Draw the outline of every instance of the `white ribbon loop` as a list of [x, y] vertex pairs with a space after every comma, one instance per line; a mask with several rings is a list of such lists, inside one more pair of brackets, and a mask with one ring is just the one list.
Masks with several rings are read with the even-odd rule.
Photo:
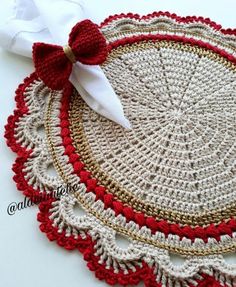
[[[0, 45], [4, 48], [14, 53], [29, 57], [32, 57], [32, 45], [36, 42], [43, 42], [51, 44], [57, 44], [63, 46], [67, 41], [68, 36], [73, 26], [78, 22], [86, 18], [90, 15], [84, 15], [83, 8], [83, 3], [70, 0], [17, 0], [15, 3], [15, 14], [4, 26], [0, 28]], [[121, 102], [102, 70], [99, 66], [87, 66], [77, 62], [74, 64], [70, 80], [86, 103], [95, 111], [101, 115], [128, 129], [132, 128], [129, 122], [125, 116]]]

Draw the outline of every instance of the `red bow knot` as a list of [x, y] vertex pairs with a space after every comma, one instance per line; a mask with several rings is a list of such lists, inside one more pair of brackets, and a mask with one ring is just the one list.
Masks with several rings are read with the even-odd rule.
[[84, 64], [91, 65], [98, 65], [103, 63], [106, 59], [108, 52], [105, 38], [99, 30], [97, 25], [89, 20], [85, 20], [78, 23], [73, 27], [69, 37], [68, 45], [64, 47], [56, 45], [41, 43], [34, 43], [33, 48], [33, 59], [37, 76], [50, 88], [56, 90], [61, 90], [71, 74], [73, 63], [78, 61]]

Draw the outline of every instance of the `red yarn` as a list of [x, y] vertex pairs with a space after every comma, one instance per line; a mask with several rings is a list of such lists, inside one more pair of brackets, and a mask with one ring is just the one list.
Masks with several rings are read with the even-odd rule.
[[[58, 233], [58, 228], [53, 226], [53, 222], [49, 219], [50, 213], [49, 211], [52, 206], [53, 200], [49, 200], [44, 202], [40, 203], [39, 208], [39, 212], [36, 219], [40, 222], [40, 230], [45, 233], [50, 241], [56, 241], [59, 246], [63, 247], [68, 250], [73, 250], [77, 249], [83, 254], [84, 258], [87, 262], [87, 266], [91, 271], [95, 272], [95, 276], [100, 280], [105, 280], [107, 284], [112, 285], [116, 284], [127, 285], [137, 285], [141, 281], [148, 281], [149, 278], [154, 278], [153, 270], [144, 262], [142, 263], [142, 267], [136, 266], [136, 271], [129, 270], [127, 275], [121, 269], [118, 273], [114, 273], [114, 268], [106, 269], [105, 264], [100, 264], [99, 261], [100, 257], [95, 255], [95, 251], [94, 247], [97, 241], [93, 241], [91, 237], [87, 234], [85, 239], [80, 236], [76, 239], [72, 236], [66, 237], [65, 231]], [[156, 283], [155, 287], [160, 287], [162, 286]], [[145, 286], [151, 286], [150, 284]]]
[[113, 21], [124, 18], [130, 18], [138, 20], [147, 20], [151, 18], [154, 18], [162, 16], [170, 18], [174, 20], [179, 23], [188, 23], [199, 22], [209, 26], [210, 27], [224, 34], [235, 35], [236, 35], [236, 29], [227, 28], [229, 29], [223, 29], [221, 25], [213, 21], [208, 18], [194, 16], [190, 16], [184, 17], [178, 16], [174, 13], [160, 11], [156, 11], [150, 14], [142, 16], [138, 14], [128, 13], [126, 14], [124, 13], [112, 15], [107, 18], [100, 24], [100, 28], [101, 28], [108, 25]]
[[114, 199], [113, 195], [111, 194], [106, 193], [104, 196], [104, 202], [105, 208], [111, 207]]
[[105, 187], [101, 186], [97, 186], [95, 189], [96, 196], [97, 200], [99, 199], [103, 200], [105, 193]]
[[[58, 228], [54, 226], [52, 220], [49, 219], [50, 213], [49, 211], [52, 207], [52, 202], [55, 201], [51, 199], [40, 203], [39, 208], [39, 212], [36, 219], [40, 222], [40, 230], [45, 233], [50, 241], [56, 241], [58, 245], [66, 249], [71, 251], [76, 249], [83, 254], [84, 260], [87, 261], [87, 265], [90, 270], [95, 273], [95, 276], [100, 280], [105, 280], [107, 284], [112, 285], [119, 284], [123, 286], [128, 285], [136, 285], [143, 281], [146, 287], [160, 287], [163, 285], [161, 283], [156, 281], [156, 276], [153, 269], [143, 262], [141, 267], [136, 266], [136, 271], [128, 270], [128, 274], [124, 274], [122, 270], [117, 273], [115, 273], [113, 268], [107, 269], [106, 268], [105, 264], [99, 264], [100, 257], [95, 255], [96, 251], [94, 247], [96, 243], [87, 233], [85, 239], [80, 236], [76, 239], [72, 236], [66, 237], [65, 231], [63, 229], [62, 233], [58, 233]], [[198, 286], [190, 284], [189, 287], [227, 287], [223, 286], [218, 282], [213, 277], [206, 274], [199, 274], [203, 277], [201, 280], [197, 280]]]
[[36, 73], [32, 73], [29, 77], [25, 78], [23, 83], [19, 85], [16, 91], [15, 102], [16, 100], [16, 108], [13, 115], [9, 116], [7, 123], [5, 127], [5, 137], [8, 145], [13, 152], [17, 153], [18, 157], [17, 157], [15, 162], [12, 167], [12, 169], [15, 174], [12, 179], [16, 182], [17, 189], [23, 192], [23, 194], [31, 199], [31, 201], [36, 203], [45, 199], [40, 191], [41, 190], [36, 190], [30, 185], [28, 183], [24, 176], [26, 175], [23, 171], [25, 167], [25, 163], [30, 157], [32, 153], [32, 149], [28, 149], [20, 144], [16, 139], [14, 133], [18, 123], [19, 119], [28, 113], [28, 108], [26, 105], [24, 98], [24, 92], [33, 81], [37, 79]]
[[115, 212], [116, 216], [122, 213], [123, 209], [123, 204], [119, 201], [113, 201], [113, 208]]
[[8, 119], [7, 123], [5, 127], [5, 136], [7, 144], [12, 150], [14, 152], [18, 154], [24, 155], [28, 156], [27, 152], [31, 153], [31, 150], [27, 150], [26, 148], [21, 146], [16, 140], [14, 135], [16, 124], [22, 116], [23, 116], [28, 113], [28, 108], [24, 100], [24, 92], [25, 90], [29, 85], [36, 77], [35, 73], [32, 73], [29, 77], [25, 78], [23, 83], [19, 85], [15, 93], [16, 94], [15, 99], [16, 105], [16, 109], [14, 110], [14, 114], [8, 117]]
[[[226, 287], [226, 285], [221, 285], [218, 281], [217, 282], [215, 278], [206, 274], [202, 274], [200, 275], [204, 278], [202, 280], [198, 280], [198, 284], [197, 287]], [[190, 285], [190, 287], [194, 287], [194, 285]]]
[[187, 38], [183, 36], [173, 35], [165, 35], [159, 34], [151, 35], [153, 34], [150, 34], [146, 35], [141, 35], [123, 38], [109, 44], [108, 47], [109, 52], [113, 49], [117, 48], [117, 47], [135, 43], [138, 42], [151, 40], [154, 41], [160, 41], [164, 40], [171, 41], [180, 42], [193, 45], [194, 46], [198, 46], [206, 49], [211, 50], [216, 53], [225, 58], [231, 62], [236, 65], [236, 58], [231, 54], [211, 44], [203, 42], [204, 41], [194, 39], [192, 38]]
[[97, 180], [95, 179], [89, 179], [87, 182], [87, 191], [94, 191], [97, 185]]
[[141, 212], [136, 212], [134, 216], [134, 219], [137, 224], [139, 224], [140, 227], [144, 226], [146, 223], [145, 217], [143, 213]]
[[[68, 58], [63, 49], [63, 47], [56, 45], [41, 43], [35, 43], [33, 46], [33, 60], [35, 65], [35, 69], [37, 74], [49, 88], [60, 91], [68, 80], [71, 73], [73, 63]], [[97, 65], [103, 63], [107, 56], [106, 40], [99, 30], [97, 25], [88, 20], [85, 20], [78, 23], [73, 27], [69, 37], [69, 45], [75, 57], [76, 61], [89, 65]]]
[[124, 207], [123, 210], [123, 215], [126, 217], [127, 221], [130, 221], [134, 219], [134, 214], [135, 214], [132, 208], [130, 207]]

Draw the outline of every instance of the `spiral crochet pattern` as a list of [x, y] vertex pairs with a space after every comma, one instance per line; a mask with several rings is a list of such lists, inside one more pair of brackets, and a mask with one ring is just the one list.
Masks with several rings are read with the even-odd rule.
[[[169, 13], [158, 12], [142, 17], [132, 14], [111, 16], [100, 25], [100, 30], [106, 39], [108, 47], [108, 58], [101, 66], [103, 70], [123, 104], [125, 113], [132, 123], [133, 130], [126, 130], [92, 111], [83, 101], [69, 82], [65, 82], [63, 90], [50, 90], [35, 72], [21, 84], [16, 93], [17, 110], [9, 119], [6, 128], [7, 144], [19, 155], [13, 167], [18, 189], [33, 199], [41, 197], [38, 218], [41, 231], [46, 233], [48, 238], [69, 250], [78, 249], [83, 255], [90, 270], [95, 272], [96, 277], [111, 285], [135, 285], [142, 281], [145, 287], [236, 287], [236, 264], [228, 264], [224, 256], [235, 252], [236, 246], [236, 143], [236, 30], [226, 29], [207, 19], [192, 17], [183, 18]], [[76, 190], [59, 198], [44, 199], [61, 185], [77, 186]], [[183, 265], [174, 265], [173, 254], [183, 259]], [[119, 246], [119, 236], [129, 242], [126, 247]], [[58, 173], [52, 177], [47, 170], [52, 165]], [[42, 126], [45, 130], [45, 136], [40, 136], [37, 129]], [[84, 212], [77, 214], [77, 208]]]

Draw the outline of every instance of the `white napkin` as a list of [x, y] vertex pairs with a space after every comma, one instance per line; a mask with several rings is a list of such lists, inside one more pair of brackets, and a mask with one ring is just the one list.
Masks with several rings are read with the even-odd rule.
[[[14, 16], [2, 27], [0, 27], [0, 45], [4, 48], [12, 52], [28, 57], [32, 57], [32, 46], [34, 42], [43, 42], [51, 44], [66, 45], [68, 41], [70, 31], [75, 24], [80, 21], [90, 17], [87, 13], [85, 14], [83, 7], [83, 2], [79, 0], [15, 0]], [[72, 73], [70, 77], [70, 80], [86, 103], [95, 111], [126, 128], [131, 128], [129, 121], [124, 115], [122, 104], [119, 99], [102, 70], [99, 66], [88, 66], [77, 62], [73, 67]]]

